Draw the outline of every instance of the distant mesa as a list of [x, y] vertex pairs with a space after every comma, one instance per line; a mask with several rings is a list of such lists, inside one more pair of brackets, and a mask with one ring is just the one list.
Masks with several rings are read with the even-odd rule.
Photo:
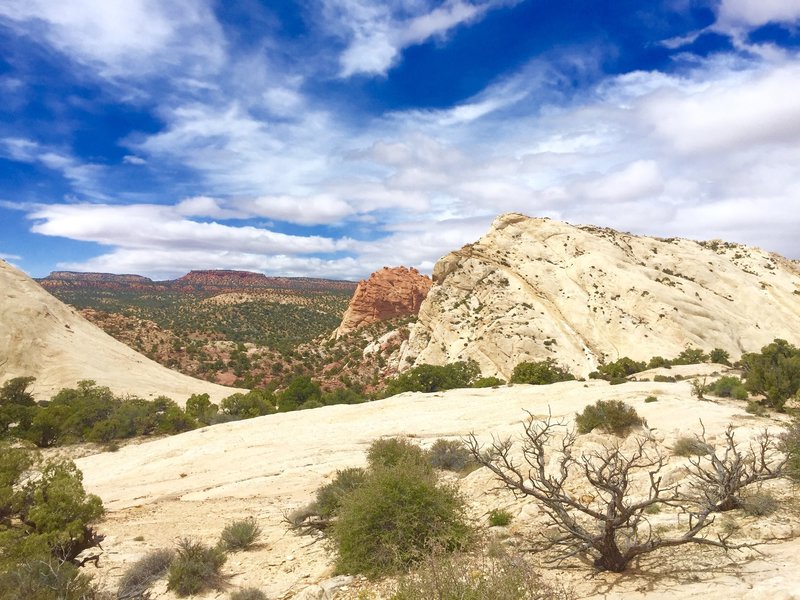
[[[208, 393], [215, 402], [239, 390], [199, 380], [167, 369], [116, 340], [82, 317], [72, 308], [59, 301], [26, 275], [0, 259], [0, 378], [0, 384], [13, 377], [32, 376], [36, 378], [32, 392], [39, 399], [48, 399], [56, 392], [66, 387], [74, 387], [79, 380], [90, 379], [120, 395], [132, 395], [148, 399], [164, 394], [181, 404], [193, 393]], [[58, 273], [51, 281], [87, 281], [91, 278], [97, 285], [113, 283], [136, 285], [150, 280], [136, 276], [120, 275]]]
[[333, 335], [339, 337], [375, 322], [417, 314], [432, 285], [431, 279], [419, 273], [416, 269], [401, 266], [392, 268], [386, 267], [371, 274], [368, 279], [360, 281], [339, 326]]
[[36, 280], [46, 289], [68, 288], [75, 289], [103, 289], [149, 291], [166, 291], [189, 292], [213, 295], [223, 292], [270, 290], [293, 290], [315, 292], [342, 291], [349, 292], [355, 289], [355, 282], [301, 277], [268, 277], [262, 273], [234, 270], [193, 270], [176, 280], [153, 281], [149, 278], [138, 275], [121, 275], [104, 273], [56, 271], [44, 278]]
[[552, 358], [577, 375], [586, 376], [600, 364], [626, 356], [642, 361], [654, 356], [675, 357], [688, 345], [707, 350], [720, 347], [736, 359], [745, 351], [757, 351], [776, 337], [800, 344], [800, 269], [797, 262], [762, 250], [730, 242], [644, 237], [593, 226], [580, 226], [513, 213], [500, 216], [481, 239], [443, 257], [433, 268], [433, 286], [419, 310], [419, 317], [399, 358], [400, 369], [423, 363], [440, 364], [474, 358], [484, 374], [508, 378], [518, 362]]

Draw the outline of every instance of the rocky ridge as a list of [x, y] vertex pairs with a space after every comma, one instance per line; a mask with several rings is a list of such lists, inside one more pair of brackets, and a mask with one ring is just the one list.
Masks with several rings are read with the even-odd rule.
[[333, 337], [339, 337], [375, 322], [406, 316], [416, 315], [432, 284], [431, 280], [414, 269], [402, 267], [385, 267], [359, 283], [344, 315], [341, 324], [334, 333]]
[[268, 277], [262, 273], [233, 270], [193, 270], [178, 279], [158, 281], [139, 275], [82, 272], [57, 271], [50, 273], [47, 277], [36, 280], [46, 289], [72, 288], [150, 291], [156, 292], [173, 291], [196, 293], [207, 295], [228, 292], [253, 292], [261, 290], [295, 290], [327, 292], [332, 291], [350, 291], [356, 288], [355, 282], [314, 278], [292, 277]]
[[552, 220], [507, 213], [497, 218], [488, 233], [476, 242], [444, 257], [434, 266], [432, 289], [420, 308], [418, 320], [400, 356], [400, 368], [423, 363], [442, 364], [459, 360], [476, 359], [484, 374], [508, 378], [518, 362], [553, 358], [579, 376], [586, 376], [600, 364], [625, 356], [641, 360], [655, 356], [674, 357], [688, 345], [705, 349], [724, 348], [734, 359], [746, 351], [755, 351], [777, 337], [800, 343], [800, 269], [796, 262], [753, 247], [722, 241], [701, 242], [677, 238], [663, 239], [633, 235], [599, 227], [575, 226]]
[[39, 399], [48, 399], [56, 392], [66, 387], [72, 387], [81, 379], [91, 379], [119, 394], [130, 394], [145, 398], [166, 395], [181, 404], [193, 393], [208, 393], [216, 402], [239, 390], [209, 383], [180, 374], [163, 367], [119, 342], [79, 315], [76, 311], [53, 297], [27, 276], [0, 259], [0, 373], [0, 383], [15, 377], [32, 376], [36, 378], [32, 393]]

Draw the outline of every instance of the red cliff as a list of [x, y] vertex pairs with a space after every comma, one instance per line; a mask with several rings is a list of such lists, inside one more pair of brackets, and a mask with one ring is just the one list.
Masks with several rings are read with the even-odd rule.
[[385, 267], [359, 283], [346, 311], [341, 324], [335, 333], [336, 338], [369, 324], [393, 318], [417, 314], [421, 305], [432, 285], [432, 281], [413, 268], [399, 267], [391, 268]]

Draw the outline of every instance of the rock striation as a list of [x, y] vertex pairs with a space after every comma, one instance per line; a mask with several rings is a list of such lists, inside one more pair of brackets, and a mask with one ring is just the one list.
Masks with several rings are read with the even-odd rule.
[[359, 282], [339, 327], [334, 332], [333, 337], [339, 337], [372, 323], [398, 317], [416, 315], [432, 284], [431, 280], [414, 269], [400, 266], [392, 268], [386, 267], [371, 274], [369, 278]]
[[484, 374], [508, 378], [518, 362], [552, 358], [579, 376], [586, 376], [600, 364], [625, 356], [644, 361], [654, 356], [674, 357], [689, 345], [703, 349], [724, 348], [734, 359], [746, 351], [756, 351], [777, 337], [800, 343], [800, 269], [798, 263], [760, 249], [718, 240], [705, 242], [676, 238], [665, 239], [639, 236], [591, 226], [576, 226], [547, 219], [508, 213], [497, 218], [485, 237], [444, 257], [434, 266], [432, 286], [400, 357], [401, 368], [423, 363], [442, 364], [459, 360], [476, 359]]
[[59, 301], [26, 275], [0, 259], [0, 383], [15, 377], [32, 376], [36, 378], [32, 392], [39, 399], [48, 399], [56, 392], [65, 387], [74, 387], [79, 380], [91, 379], [119, 394], [130, 394], [145, 398], [165, 395], [182, 404], [192, 393], [208, 393], [215, 402], [240, 390], [225, 387], [189, 377], [167, 369], [119, 342], [82, 317], [73, 309]]

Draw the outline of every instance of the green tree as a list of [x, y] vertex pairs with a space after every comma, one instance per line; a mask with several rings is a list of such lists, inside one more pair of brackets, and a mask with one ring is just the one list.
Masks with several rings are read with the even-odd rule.
[[278, 405], [281, 411], [293, 410], [299, 407], [304, 403], [314, 401], [319, 402], [321, 398], [321, 390], [319, 384], [313, 381], [310, 376], [304, 375], [293, 378], [287, 387], [283, 391], [278, 394]]
[[452, 389], [469, 387], [480, 374], [480, 370], [476, 362], [472, 361], [460, 361], [443, 365], [422, 364], [410, 369], [388, 382], [386, 389], [386, 397], [409, 391], [427, 393]]
[[222, 400], [220, 404], [220, 412], [240, 420], [275, 413], [274, 396], [265, 390], [254, 389], [247, 393], [236, 393]]
[[219, 409], [218, 405], [211, 402], [209, 394], [204, 393], [202, 394], [194, 394], [186, 401], [185, 411], [188, 416], [205, 425], [211, 424]]
[[524, 362], [517, 364], [513, 371], [511, 379], [511, 383], [517, 383], [539, 385], [544, 385], [564, 381], [575, 380], [574, 376], [551, 359], [544, 361]]
[[590, 378], [597, 379], [613, 380], [624, 379], [631, 375], [645, 370], [647, 367], [646, 363], [642, 361], [636, 361], [626, 356], [622, 357], [615, 361], [604, 365], [599, 366], [597, 371], [590, 374]]
[[[1, 446], [0, 451], [0, 551], [0, 567], [10, 568], [31, 560], [46, 560], [53, 558], [62, 563], [73, 560], [80, 552], [98, 544], [99, 538], [90, 526], [104, 513], [99, 497], [85, 493], [82, 483], [82, 474], [71, 461], [53, 461], [40, 464], [38, 455], [20, 448]], [[35, 469], [39, 474], [30, 474]]]
[[5, 382], [0, 390], [0, 435], [6, 434], [12, 426], [22, 431], [27, 430], [30, 426], [33, 416], [35, 404], [34, 398], [27, 388], [35, 381], [35, 377], [18, 377]]
[[772, 343], [762, 348], [760, 353], [747, 353], [742, 356], [741, 363], [746, 390], [754, 394], [764, 394], [767, 404], [776, 409], [782, 411], [787, 400], [796, 395], [800, 389], [800, 350], [783, 339], [775, 339]]

